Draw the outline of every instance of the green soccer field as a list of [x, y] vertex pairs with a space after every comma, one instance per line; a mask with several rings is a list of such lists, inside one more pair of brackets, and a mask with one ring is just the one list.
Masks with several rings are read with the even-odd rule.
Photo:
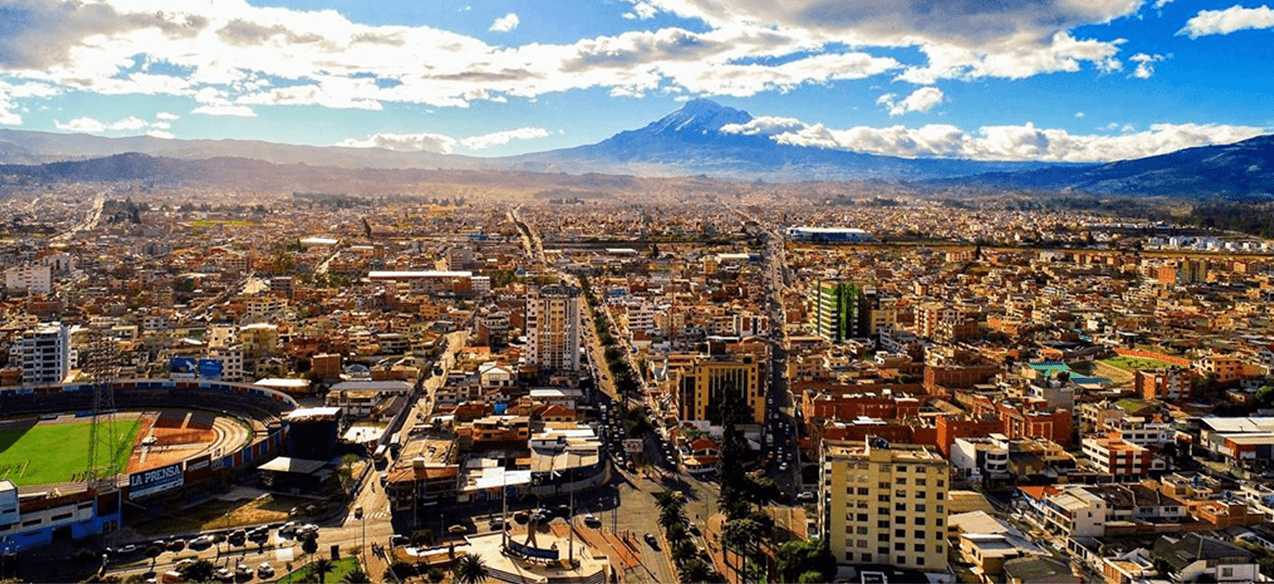
[[[86, 470], [91, 423], [90, 419], [78, 419], [70, 423], [51, 424], [44, 422], [25, 429], [0, 429], [0, 479], [9, 479], [19, 486], [31, 486], [79, 481]], [[115, 420], [106, 427], [117, 444], [124, 444], [112, 466], [112, 473], [122, 472], [126, 467], [139, 427], [139, 419]]]

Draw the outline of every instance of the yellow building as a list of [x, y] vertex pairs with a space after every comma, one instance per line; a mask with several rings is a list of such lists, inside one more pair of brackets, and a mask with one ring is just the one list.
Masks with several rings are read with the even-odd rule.
[[827, 540], [838, 562], [846, 564], [884, 564], [930, 572], [947, 572], [946, 527], [950, 466], [938, 454], [924, 447], [909, 445], [891, 445], [870, 437], [866, 443], [824, 440], [820, 456], [820, 491], [819, 504], [821, 536]]
[[682, 370], [677, 384], [679, 409], [679, 415], [682, 420], [708, 420], [718, 424], [721, 420], [718, 408], [725, 391], [737, 392], [742, 402], [752, 413], [752, 423], [760, 424], [764, 422], [765, 397], [759, 380], [760, 370], [758, 357], [751, 355], [697, 357], [691, 366]]
[[239, 329], [238, 334], [239, 341], [242, 345], [244, 358], [249, 359], [255, 359], [276, 354], [279, 338], [278, 325], [262, 323], [245, 325]]

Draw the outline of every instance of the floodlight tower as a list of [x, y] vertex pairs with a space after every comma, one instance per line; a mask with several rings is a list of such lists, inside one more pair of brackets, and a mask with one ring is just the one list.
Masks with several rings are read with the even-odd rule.
[[93, 399], [87, 465], [84, 479], [87, 486], [101, 491], [113, 489], [115, 485], [112, 478], [117, 472], [113, 467], [125, 445], [118, 435], [114, 424], [116, 407], [112, 382], [117, 376], [119, 351], [117, 342], [97, 329], [88, 332], [81, 359], [82, 369], [92, 383]]

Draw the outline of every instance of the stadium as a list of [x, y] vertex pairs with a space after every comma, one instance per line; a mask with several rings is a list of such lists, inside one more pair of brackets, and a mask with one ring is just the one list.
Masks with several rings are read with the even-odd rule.
[[861, 229], [853, 228], [825, 227], [789, 227], [786, 231], [787, 237], [791, 240], [797, 242], [823, 244], [842, 244], [876, 242], [876, 239], [871, 234]]
[[[107, 386], [84, 384], [0, 389], [0, 528], [1, 547], [8, 551], [21, 551], [60, 540], [75, 540], [119, 529], [124, 504], [159, 496], [223, 473], [230, 473], [262, 463], [279, 450], [287, 434], [283, 415], [298, 406], [294, 399], [282, 392], [245, 384], [203, 380], [137, 379], [113, 381]], [[96, 391], [109, 387], [116, 408], [98, 415], [97, 440], [93, 439], [93, 407]], [[87, 476], [92, 443], [97, 442], [96, 481]]]

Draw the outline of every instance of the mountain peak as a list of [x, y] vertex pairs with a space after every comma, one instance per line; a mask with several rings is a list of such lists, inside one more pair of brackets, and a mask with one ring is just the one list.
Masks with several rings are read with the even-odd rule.
[[698, 134], [702, 135], [718, 133], [722, 126], [730, 124], [743, 124], [751, 120], [752, 116], [747, 112], [724, 106], [707, 99], [694, 99], [687, 102], [680, 108], [648, 126], [644, 129], [656, 133]]

